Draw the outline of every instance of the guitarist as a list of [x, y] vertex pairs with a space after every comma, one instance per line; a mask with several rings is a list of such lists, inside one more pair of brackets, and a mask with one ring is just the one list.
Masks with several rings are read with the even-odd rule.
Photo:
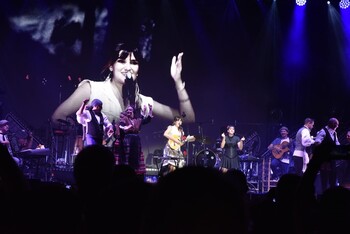
[[[182, 126], [182, 117], [180, 116], [175, 116], [172, 125], [169, 125], [165, 131], [163, 135], [168, 139], [163, 152], [163, 156], [166, 157], [170, 157], [170, 159], [165, 159], [162, 163], [162, 171], [168, 172], [172, 172], [173, 171], [177, 168], [182, 168], [185, 164], [185, 160], [183, 154], [181, 150], [181, 146], [185, 143], [183, 140], [184, 132]], [[171, 159], [171, 157], [173, 158], [175, 159]]]
[[293, 164], [291, 161], [293, 149], [292, 148], [293, 143], [291, 138], [288, 136], [289, 132], [288, 128], [284, 126], [282, 126], [279, 131], [280, 133], [280, 137], [275, 138], [268, 147], [268, 150], [270, 150], [272, 154], [271, 166], [272, 174], [271, 180], [276, 180], [278, 181], [281, 176], [288, 173], [292, 173]]

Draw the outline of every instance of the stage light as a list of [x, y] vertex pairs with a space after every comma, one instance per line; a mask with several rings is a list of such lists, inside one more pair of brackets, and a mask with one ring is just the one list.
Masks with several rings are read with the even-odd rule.
[[330, 5], [330, 1], [327, 1], [327, 4]]
[[306, 0], [296, 0], [296, 4], [299, 6], [304, 6], [306, 4]]
[[339, 3], [340, 8], [345, 9], [347, 9], [350, 5], [350, 0], [341, 0]]

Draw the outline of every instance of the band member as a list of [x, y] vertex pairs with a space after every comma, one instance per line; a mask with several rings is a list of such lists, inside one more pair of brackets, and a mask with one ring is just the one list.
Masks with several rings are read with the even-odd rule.
[[310, 118], [306, 118], [304, 121], [304, 124], [298, 131], [295, 138], [295, 149], [293, 153], [293, 157], [295, 172], [298, 175], [302, 176], [304, 171], [306, 170], [306, 167], [309, 161], [309, 156], [306, 150], [308, 146], [309, 148], [315, 142], [312, 138], [310, 134], [310, 133], [314, 126], [314, 120]]
[[8, 151], [15, 161], [19, 166], [21, 165], [21, 161], [19, 158], [15, 157], [14, 157], [10, 142], [8, 137], [8, 133], [10, 128], [9, 126], [9, 122], [6, 120], [0, 120], [0, 144], [4, 145], [6, 146]]
[[[119, 149], [115, 149], [115, 154], [117, 163], [131, 166], [135, 171], [137, 175], [143, 176], [146, 172], [145, 167], [144, 156], [142, 151], [141, 140], [139, 134], [142, 125], [150, 122], [153, 117], [152, 112], [152, 107], [150, 104], [148, 107], [144, 107], [140, 117], [135, 115], [134, 109], [132, 106], [128, 106], [125, 111], [121, 113], [120, 120], [118, 126], [120, 130], [119, 145], [118, 144]], [[149, 111], [146, 115], [146, 110], [147, 108]]]
[[[337, 136], [337, 132], [336, 131], [339, 125], [339, 121], [335, 118], [329, 118], [327, 126], [318, 131], [315, 140], [315, 145], [322, 144], [336, 145], [340, 145], [340, 143]], [[336, 160], [331, 160], [323, 163], [320, 169], [320, 176], [322, 189], [323, 193], [327, 188], [336, 186], [337, 185]]]
[[[341, 165], [341, 169], [342, 173], [339, 179], [339, 183], [340, 185], [349, 189], [350, 189], [350, 160], [343, 160]], [[345, 145], [350, 145], [350, 130], [347, 130], [346, 136], [346, 140]]]
[[83, 125], [85, 141], [85, 145], [92, 145], [97, 144], [102, 145], [103, 141], [104, 134], [105, 128], [107, 131], [109, 135], [113, 130], [112, 124], [109, 121], [104, 113], [102, 113], [102, 109], [103, 103], [99, 99], [95, 99], [91, 102], [91, 106], [87, 108], [88, 99], [85, 99], [76, 114], [78, 123]]
[[168, 140], [164, 148], [163, 155], [163, 156], [167, 158], [163, 161], [162, 165], [162, 169], [168, 172], [172, 172], [173, 171], [177, 168], [181, 168], [186, 165], [185, 164], [185, 159], [183, 154], [181, 150], [181, 146], [185, 144], [186, 141], [193, 141], [195, 137], [188, 136], [185, 141], [184, 136], [184, 132], [182, 126], [182, 117], [180, 116], [176, 116], [173, 121], [172, 125], [169, 125], [163, 134]]
[[220, 147], [223, 149], [223, 153], [221, 161], [221, 171], [225, 173], [230, 169], [233, 169], [240, 170], [240, 163], [239, 159], [238, 150], [242, 150], [243, 148], [243, 142], [245, 139], [243, 136], [241, 139], [237, 136], [233, 135], [235, 134], [235, 127], [232, 125], [228, 125], [226, 134], [224, 133], [223, 132], [221, 136], [222, 138]]
[[290, 172], [291, 164], [291, 156], [292, 158], [291, 152], [293, 152], [292, 145], [292, 140], [288, 135], [289, 131], [287, 127], [283, 126], [284, 127], [281, 127], [279, 131], [280, 133], [280, 137], [275, 138], [268, 147], [268, 150], [270, 150], [273, 156], [271, 161], [272, 179], [274, 180], [278, 180], [281, 176]]
[[32, 132], [28, 132], [26, 137], [24, 138], [19, 138], [18, 141], [18, 146], [20, 151], [23, 150], [31, 149], [33, 144], [33, 134]]

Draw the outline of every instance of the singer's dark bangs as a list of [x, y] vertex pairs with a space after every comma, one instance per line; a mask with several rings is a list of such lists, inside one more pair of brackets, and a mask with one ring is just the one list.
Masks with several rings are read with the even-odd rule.
[[119, 52], [119, 54], [118, 58], [125, 60], [129, 55], [130, 53], [128, 51], [122, 50]]
[[180, 116], [175, 116], [173, 121], [175, 122], [183, 119], [182, 118], [181, 116]]
[[[117, 45], [115, 50], [116, 54], [118, 57], [116, 59], [120, 58], [124, 59], [128, 56], [129, 53], [133, 53], [137, 61], [140, 61], [142, 58], [140, 53], [137, 47], [131, 44], [123, 43], [121, 43]], [[122, 56], [126, 56], [126, 57], [122, 57]]]
[[234, 125], [228, 125], [226, 128], [228, 131], [230, 127], [231, 129], [231, 126], [234, 130], [235, 129]]
[[135, 59], [139, 64], [142, 59], [142, 57], [137, 47], [132, 46], [132, 44], [122, 43], [118, 43], [115, 49], [116, 50], [113, 50], [109, 57], [109, 59], [107, 63], [103, 68], [101, 72], [102, 78], [105, 79], [107, 78], [110, 73], [109, 67], [113, 64], [119, 59], [121, 59], [125, 60], [131, 52], [132, 54], [133, 52]]

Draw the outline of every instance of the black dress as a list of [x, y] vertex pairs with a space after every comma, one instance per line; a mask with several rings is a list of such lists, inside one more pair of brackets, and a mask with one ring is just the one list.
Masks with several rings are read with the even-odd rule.
[[240, 170], [240, 165], [239, 156], [237, 150], [238, 150], [238, 146], [237, 144], [240, 140], [241, 139], [237, 136], [231, 136], [233, 137], [228, 136], [225, 136], [225, 144], [223, 150], [223, 154], [222, 158], [221, 165], [223, 168], [231, 169], [235, 169]]

